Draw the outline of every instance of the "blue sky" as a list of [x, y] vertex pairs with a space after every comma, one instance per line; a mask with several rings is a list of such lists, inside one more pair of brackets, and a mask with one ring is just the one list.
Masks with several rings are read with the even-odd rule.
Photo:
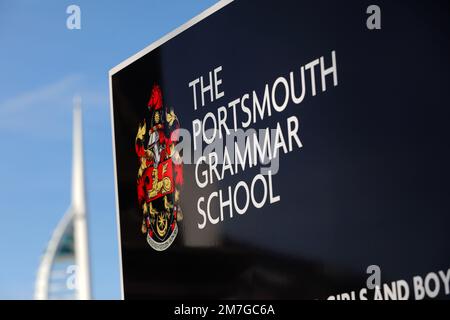
[[[212, 0], [82, 1], [49, 0], [45, 1], [0, 0], [0, 299], [32, 299], [35, 279], [40, 257], [56, 225], [70, 204], [72, 107], [72, 99], [75, 94], [81, 95], [83, 102], [85, 157], [94, 299], [116, 299], [120, 297], [118, 248], [116, 235], [113, 168], [109, 106], [108, 70], [122, 61], [217, 2]], [[81, 7], [81, 30], [67, 30], [66, 25], [66, 9], [71, 3]]]

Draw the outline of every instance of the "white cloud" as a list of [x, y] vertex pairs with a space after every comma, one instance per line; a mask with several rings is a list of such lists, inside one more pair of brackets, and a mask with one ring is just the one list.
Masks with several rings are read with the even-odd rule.
[[52, 83], [41, 86], [34, 89], [6, 99], [0, 102], [0, 131], [3, 137], [7, 134], [32, 135], [41, 138], [58, 137], [67, 137], [71, 131], [66, 127], [71, 125], [72, 107], [72, 100], [75, 95], [81, 95], [83, 103], [83, 109], [87, 106], [108, 106], [108, 101], [107, 94], [85, 89], [84, 80], [81, 75], [73, 74], [75, 75], [69, 75]]
[[24, 111], [38, 104], [48, 102], [57, 98], [59, 98], [66, 93], [81, 80], [81, 76], [77, 75], [70, 75], [56, 82], [38, 88], [31, 91], [22, 93], [19, 95], [8, 99], [0, 103], [0, 112], [1, 116]]

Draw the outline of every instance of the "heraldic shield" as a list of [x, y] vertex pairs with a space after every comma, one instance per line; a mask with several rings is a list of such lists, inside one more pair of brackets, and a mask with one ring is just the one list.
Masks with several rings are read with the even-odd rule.
[[176, 238], [178, 231], [177, 222], [182, 220], [183, 216], [179, 203], [180, 189], [183, 183], [183, 175], [181, 158], [175, 147], [179, 140], [179, 121], [173, 110], [164, 106], [161, 89], [158, 85], [154, 84], [148, 104], [148, 115], [139, 126], [135, 141], [135, 148], [138, 159], [137, 190], [137, 195], [142, 217], [141, 231], [146, 237], [148, 244], [157, 251], [162, 251], [168, 248]]

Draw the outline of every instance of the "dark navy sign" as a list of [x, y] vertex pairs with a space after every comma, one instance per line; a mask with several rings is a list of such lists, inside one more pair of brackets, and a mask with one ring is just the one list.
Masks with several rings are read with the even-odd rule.
[[450, 205], [449, 98], [447, 91], [450, 86], [449, 5], [447, 1], [378, 1], [375, 6], [369, 1], [264, 1], [221, 2], [183, 27], [111, 70], [110, 75], [123, 286], [124, 298], [205, 298], [406, 299], [448, 298], [450, 294]]

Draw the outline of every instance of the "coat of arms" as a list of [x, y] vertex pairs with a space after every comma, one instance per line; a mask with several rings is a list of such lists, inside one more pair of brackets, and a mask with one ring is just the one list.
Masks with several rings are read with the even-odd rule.
[[162, 251], [168, 248], [174, 241], [178, 232], [177, 221], [182, 220], [182, 212], [179, 204], [180, 188], [183, 183], [183, 175], [181, 158], [175, 147], [178, 142], [179, 121], [173, 110], [163, 105], [162, 91], [158, 85], [154, 84], [148, 104], [148, 116], [139, 126], [135, 141], [135, 148], [139, 163], [137, 179], [137, 191], [139, 206], [142, 212], [142, 219], [141, 232], [146, 235], [147, 241], [152, 248], [158, 251]]

